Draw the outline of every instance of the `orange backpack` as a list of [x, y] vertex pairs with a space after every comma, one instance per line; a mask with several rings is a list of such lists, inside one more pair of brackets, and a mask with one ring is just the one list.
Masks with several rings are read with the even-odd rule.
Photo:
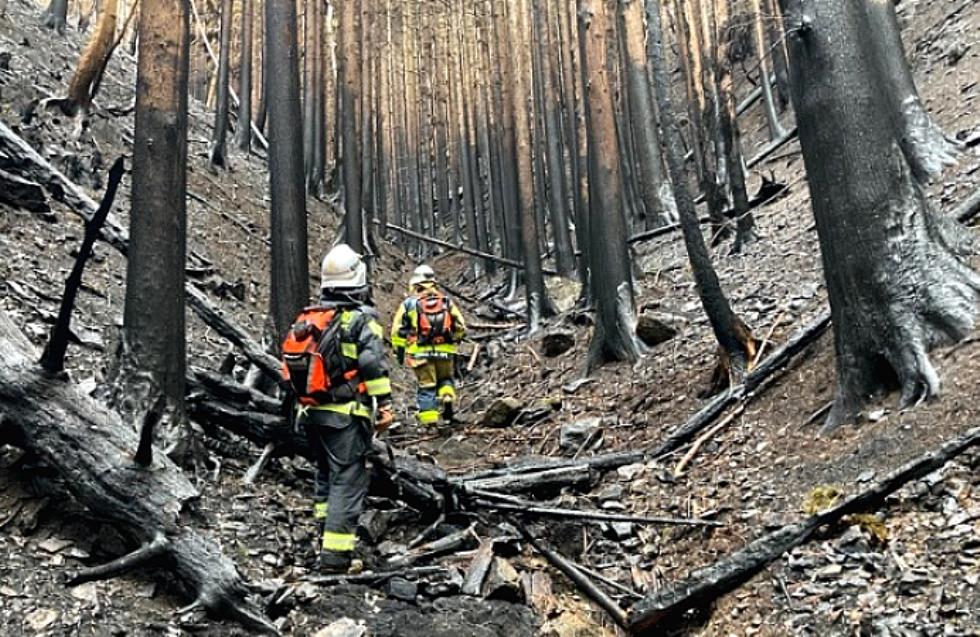
[[298, 315], [282, 344], [282, 371], [284, 379], [289, 382], [293, 392], [301, 405], [319, 405], [352, 400], [357, 392], [353, 381], [359, 371], [342, 355], [341, 340], [343, 332], [338, 312], [334, 308], [308, 307]]
[[424, 292], [418, 299], [418, 345], [433, 345], [452, 342], [453, 320], [449, 299], [440, 292], [434, 290]]

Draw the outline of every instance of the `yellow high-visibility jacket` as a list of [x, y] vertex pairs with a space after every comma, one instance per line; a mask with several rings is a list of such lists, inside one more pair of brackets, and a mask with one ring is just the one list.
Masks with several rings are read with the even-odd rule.
[[419, 329], [419, 297], [428, 291], [439, 291], [435, 283], [424, 283], [415, 287], [411, 294], [399, 307], [394, 316], [391, 332], [391, 341], [395, 350], [403, 349], [408, 357], [417, 359], [440, 358], [451, 358], [458, 350], [458, 344], [465, 336], [466, 330], [464, 318], [457, 305], [453, 300], [444, 294], [452, 319], [452, 332], [450, 342], [423, 345], [418, 343]]

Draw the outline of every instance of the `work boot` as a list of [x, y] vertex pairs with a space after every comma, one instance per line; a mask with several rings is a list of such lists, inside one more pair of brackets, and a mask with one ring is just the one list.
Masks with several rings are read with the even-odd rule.
[[445, 423], [450, 425], [454, 420], [454, 404], [453, 397], [447, 395], [442, 397], [442, 416]]
[[340, 574], [346, 574], [349, 570], [351, 566], [352, 560], [350, 552], [342, 552], [326, 550], [322, 550], [319, 555], [317, 565], [318, 570], [323, 573]]

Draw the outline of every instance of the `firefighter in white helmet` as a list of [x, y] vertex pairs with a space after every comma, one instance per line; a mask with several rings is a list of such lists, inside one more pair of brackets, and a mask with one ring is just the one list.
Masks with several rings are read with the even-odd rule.
[[355, 529], [367, 494], [369, 479], [365, 458], [370, 449], [373, 434], [371, 420], [374, 415], [374, 430], [383, 431], [393, 422], [389, 374], [377, 312], [368, 305], [370, 297], [366, 266], [360, 256], [344, 243], [329, 251], [321, 263], [321, 291], [318, 305], [307, 308], [298, 316], [283, 344], [283, 373], [295, 404], [297, 425], [304, 428], [315, 455], [317, 470], [315, 479], [313, 514], [320, 528], [318, 567], [326, 572], [346, 572], [350, 566], [356, 541]]
[[407, 362], [415, 374], [418, 382], [418, 407], [417, 418], [420, 425], [429, 426], [438, 424], [441, 406], [443, 419], [448, 423], [453, 420], [456, 392], [454, 376], [454, 364], [459, 342], [464, 338], [466, 331], [464, 319], [456, 303], [440, 290], [433, 269], [427, 265], [421, 265], [415, 269], [409, 282], [409, 295], [397, 310], [393, 320], [391, 339], [399, 363]]

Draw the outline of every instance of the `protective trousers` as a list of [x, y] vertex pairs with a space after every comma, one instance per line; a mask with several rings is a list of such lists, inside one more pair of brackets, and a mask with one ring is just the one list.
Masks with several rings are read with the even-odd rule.
[[305, 418], [305, 429], [315, 456], [317, 468], [314, 486], [314, 516], [321, 528], [321, 550], [352, 553], [356, 544], [356, 528], [369, 486], [369, 477], [365, 457], [370, 448], [372, 434], [369, 422], [364, 418], [334, 413], [311, 411]]
[[452, 358], [426, 358], [424, 359], [415, 359], [412, 367], [418, 382], [417, 402], [418, 410], [418, 422], [422, 425], [434, 425], [438, 423], [439, 417], [439, 407], [441, 403], [451, 403], [455, 401], [454, 362]]

